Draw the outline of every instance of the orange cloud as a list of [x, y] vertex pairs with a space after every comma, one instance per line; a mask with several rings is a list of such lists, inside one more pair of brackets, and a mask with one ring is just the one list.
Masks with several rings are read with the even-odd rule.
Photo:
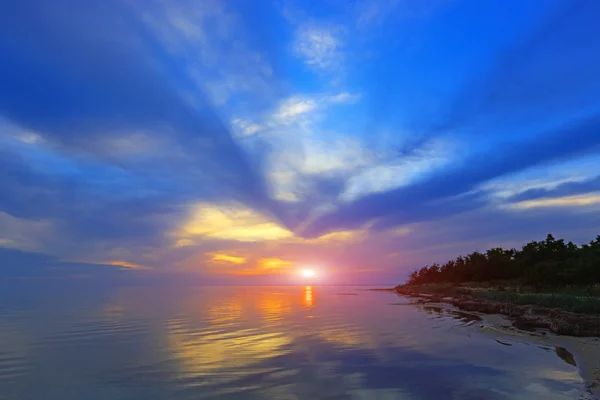
[[264, 271], [280, 271], [288, 269], [294, 264], [290, 261], [284, 260], [277, 258], [263, 258], [258, 261], [257, 265], [257, 269]]
[[[224, 270], [220, 270], [214, 271], [217, 273], [242, 276], [265, 275], [287, 273], [293, 265], [293, 262], [277, 258], [259, 258], [253, 266], [249, 266], [242, 268], [228, 268]], [[246, 258], [240, 257], [221, 255], [225, 257], [223, 262], [229, 262], [235, 264], [243, 264], [236, 259], [243, 259], [245, 263]], [[235, 258], [235, 261], [231, 260]]]

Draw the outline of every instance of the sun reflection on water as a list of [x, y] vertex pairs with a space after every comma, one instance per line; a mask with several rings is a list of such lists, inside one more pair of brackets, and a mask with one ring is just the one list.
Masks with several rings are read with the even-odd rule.
[[296, 300], [293, 292], [269, 289], [261, 290], [238, 290], [232, 293], [224, 292], [215, 297], [195, 302], [203, 318], [199, 322], [193, 315], [170, 324], [167, 341], [173, 359], [178, 360], [181, 378], [193, 385], [198, 385], [200, 378], [206, 384], [215, 384], [240, 379], [247, 374], [257, 374], [256, 368], [250, 368], [264, 360], [271, 359], [288, 354], [294, 338], [293, 332], [279, 328], [285, 316], [293, 316], [293, 307], [304, 306], [313, 306], [312, 288], [303, 291], [303, 301]]
[[313, 295], [313, 291], [312, 286], [305, 286], [304, 289], [304, 304], [305, 308], [309, 308], [309, 309], [313, 307], [313, 302], [314, 300]]
[[292, 312], [292, 301], [290, 297], [280, 293], [276, 293], [262, 292], [256, 301], [256, 305], [259, 312], [264, 320], [270, 322], [271, 324], [282, 320], [283, 316]]
[[236, 295], [234, 297], [226, 301], [216, 304], [208, 309], [208, 320], [213, 324], [219, 326], [224, 325], [238, 321], [240, 319], [242, 312], [242, 303], [238, 299]]

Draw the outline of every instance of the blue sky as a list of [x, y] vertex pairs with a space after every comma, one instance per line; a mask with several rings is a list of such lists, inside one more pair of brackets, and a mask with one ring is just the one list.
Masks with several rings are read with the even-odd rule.
[[381, 282], [402, 280], [412, 268], [490, 246], [517, 246], [551, 232], [580, 243], [600, 234], [600, 31], [600, 4], [594, 1], [340, 0], [306, 1], [124, 1], [25, 0], [0, 4], [0, 236], [0, 259], [5, 275], [34, 277], [116, 275], [193, 276], [200, 282], [288, 282], [298, 269], [311, 264], [330, 282]]

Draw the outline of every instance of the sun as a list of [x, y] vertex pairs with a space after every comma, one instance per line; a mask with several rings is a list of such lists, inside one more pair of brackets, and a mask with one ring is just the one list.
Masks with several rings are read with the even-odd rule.
[[303, 269], [300, 271], [300, 275], [305, 278], [312, 278], [317, 276], [317, 274], [315, 270], [311, 269]]

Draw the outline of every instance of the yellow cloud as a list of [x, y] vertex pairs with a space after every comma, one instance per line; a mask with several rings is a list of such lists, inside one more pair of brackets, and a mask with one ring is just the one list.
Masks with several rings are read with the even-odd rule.
[[232, 256], [226, 254], [220, 253], [209, 253], [207, 254], [211, 256], [210, 261], [218, 263], [223, 263], [242, 264], [246, 262], [246, 258], [244, 257]]
[[550, 207], [573, 206], [584, 206], [600, 204], [600, 193], [590, 193], [592, 194], [577, 195], [554, 198], [544, 198], [519, 202], [511, 205], [512, 208], [525, 209], [540, 207]]
[[133, 269], [145, 270], [149, 270], [152, 269], [152, 268], [138, 264], [136, 264], [124, 261], [104, 261], [97, 264], [101, 264], [117, 266]]
[[189, 217], [178, 230], [171, 234], [175, 237], [174, 247], [180, 247], [193, 246], [198, 242], [194, 239], [198, 237], [222, 240], [232, 240], [246, 242], [273, 241], [283, 243], [327, 244], [335, 242], [354, 242], [364, 239], [367, 234], [367, 229], [349, 230], [332, 232], [315, 238], [308, 239], [297, 236], [292, 232], [271, 219], [266, 215], [238, 203], [222, 205], [203, 203], [198, 203], [193, 207]]
[[361, 239], [365, 233], [364, 231], [360, 230], [348, 230], [344, 231], [338, 231], [329, 233], [318, 237], [314, 239], [308, 239], [307, 242], [318, 243], [327, 243], [339, 241], [343, 242], [354, 241]]
[[258, 261], [257, 265], [257, 269], [264, 271], [279, 271], [287, 269], [291, 267], [293, 263], [290, 261], [284, 260], [277, 258], [263, 258]]
[[181, 243], [181, 239], [188, 240], [192, 237], [199, 236], [216, 239], [227, 240], [234, 240], [246, 242], [277, 240], [292, 237], [293, 233], [281, 226], [264, 215], [240, 204], [232, 204], [220, 206], [214, 204], [200, 203], [195, 206], [188, 220], [183, 225], [179, 232], [174, 235], [180, 238], [176, 243]]

